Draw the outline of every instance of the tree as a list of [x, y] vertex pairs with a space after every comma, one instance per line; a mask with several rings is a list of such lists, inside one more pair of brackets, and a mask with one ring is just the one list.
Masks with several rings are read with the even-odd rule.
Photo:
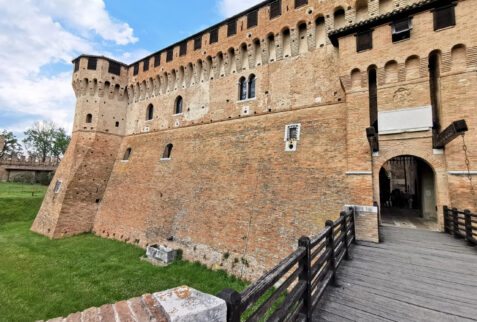
[[66, 133], [64, 129], [58, 127], [52, 122], [41, 121], [43, 122], [35, 122], [33, 127], [24, 132], [26, 137], [23, 141], [30, 156], [35, 157], [39, 157], [44, 162], [47, 157], [61, 157], [65, 152], [71, 138]]
[[13, 133], [6, 130], [3, 130], [0, 134], [0, 141], [4, 140], [3, 148], [1, 143], [0, 145], [0, 158], [7, 156], [12, 157], [16, 156], [21, 155], [21, 147], [17, 139]]

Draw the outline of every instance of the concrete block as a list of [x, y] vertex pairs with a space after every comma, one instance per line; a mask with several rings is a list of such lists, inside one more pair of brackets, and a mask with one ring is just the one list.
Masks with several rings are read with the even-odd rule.
[[174, 289], [153, 294], [154, 298], [158, 301], [169, 321], [174, 322], [194, 322], [198, 321], [217, 322], [226, 322], [227, 310], [225, 301], [212, 295], [202, 293], [196, 290], [186, 286], [182, 286]]
[[160, 260], [166, 263], [167, 264], [174, 261], [176, 257], [176, 250], [173, 250], [173, 249], [166, 246], [155, 244], [157, 245], [152, 245], [147, 247], [146, 252], [147, 257], [153, 259]]

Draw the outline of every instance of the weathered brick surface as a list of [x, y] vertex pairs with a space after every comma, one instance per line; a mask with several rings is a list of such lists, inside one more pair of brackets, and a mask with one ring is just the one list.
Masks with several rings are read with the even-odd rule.
[[114, 322], [116, 321], [114, 309], [112, 305], [111, 304], [107, 304], [100, 307], [101, 322]]
[[69, 317], [66, 318], [66, 322], [81, 322], [81, 312], [76, 312], [78, 313], [73, 313], [67, 316]]
[[[468, 181], [464, 177], [452, 175], [448, 172], [466, 170], [461, 139], [450, 142], [442, 155], [433, 152], [431, 131], [380, 136], [380, 154], [372, 157], [364, 129], [370, 126], [367, 69], [374, 64], [377, 68], [378, 111], [387, 111], [430, 105], [428, 58], [431, 51], [440, 50], [440, 81], [441, 105], [439, 113], [442, 128], [459, 119], [466, 119], [470, 129], [466, 135], [472, 171], [477, 161], [477, 118], [475, 112], [477, 97], [477, 27], [471, 14], [476, 8], [476, 1], [459, 1], [455, 9], [457, 26], [438, 31], [433, 31], [433, 15], [430, 11], [414, 14], [410, 39], [392, 44], [390, 24], [375, 26], [373, 34], [373, 49], [357, 53], [355, 35], [339, 38], [339, 49], [324, 37], [316, 18], [323, 15], [327, 32], [341, 21], [333, 17], [334, 8], [345, 7], [344, 25], [366, 17], [366, 9], [355, 10], [353, 1], [345, 2], [310, 0], [307, 6], [294, 10], [293, 0], [283, 0], [282, 17], [270, 20], [267, 6], [259, 9], [259, 26], [247, 30], [244, 17], [239, 19], [237, 36], [226, 37], [226, 27], [220, 27], [218, 43], [208, 44], [208, 35], [204, 35], [201, 50], [194, 51], [189, 40], [187, 55], [179, 57], [178, 46], [174, 50], [174, 60], [166, 63], [165, 52], [161, 54], [161, 64], [155, 68], [151, 57], [149, 71], [143, 71], [143, 60], [139, 65], [139, 75], [133, 75], [133, 66], [122, 66], [120, 77], [108, 73], [108, 59], [99, 59], [97, 70], [87, 70], [88, 56], [78, 58], [78, 71], [73, 73], [73, 86], [78, 99], [72, 142], [50, 188], [32, 229], [51, 237], [61, 237], [92, 230], [99, 235], [145, 246], [152, 243], [166, 243], [170, 246], [184, 249], [184, 257], [236, 273], [252, 279], [270, 268], [293, 249], [299, 236], [319, 232], [327, 219], [335, 219], [344, 203], [371, 205], [373, 201], [379, 202], [379, 170], [386, 161], [398, 155], [414, 155], [426, 161], [434, 170], [439, 222], [442, 228], [442, 205], [447, 205], [476, 210]], [[241, 76], [257, 76], [255, 99], [237, 103], [237, 83]], [[296, 152], [285, 152], [283, 139], [286, 124], [301, 123], [301, 135]], [[394, 1], [386, 8], [377, 1], [368, 1], [367, 16], [382, 14], [415, 1]], [[182, 115], [173, 115], [174, 103], [179, 94], [184, 100]], [[164, 146], [174, 144], [171, 160], [161, 162]], [[61, 192], [55, 195], [52, 190], [56, 180], [64, 180]], [[154, 104], [154, 119], [146, 121], [146, 108]], [[129, 162], [120, 162], [127, 148], [133, 149]], [[245, 262], [237, 264], [234, 258], [240, 259], [246, 250]], [[92, 114], [93, 122], [86, 123], [86, 114]], [[306, 22], [306, 31], [297, 27]]]
[[141, 297], [137, 297], [139, 298], [134, 298], [127, 301], [131, 311], [133, 315], [137, 321], [150, 321], [151, 318], [149, 313], [146, 308], [144, 302], [143, 302]]
[[133, 322], [135, 321], [133, 316], [132, 315], [128, 305], [126, 301], [123, 301], [119, 302], [114, 305], [117, 315], [119, 321], [122, 322]]
[[158, 303], [157, 302], [151, 294], [146, 294], [142, 296], [143, 301], [148, 311], [152, 317], [152, 319], [154, 319], [158, 322], [167, 322], [167, 318], [165, 317], [164, 313], [160, 307], [158, 307]]

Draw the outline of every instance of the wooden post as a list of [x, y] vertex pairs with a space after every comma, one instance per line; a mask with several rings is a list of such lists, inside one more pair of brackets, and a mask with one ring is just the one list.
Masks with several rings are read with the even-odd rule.
[[241, 312], [241, 307], [240, 309], [241, 301], [241, 294], [234, 290], [226, 288], [219, 293], [217, 297], [222, 299], [226, 302], [227, 308], [227, 322], [240, 322]]
[[449, 210], [447, 206], [445, 206], [443, 207], [444, 223], [444, 227], [445, 233], [449, 233], [450, 234], [451, 232], [449, 228], [450, 224], [449, 216], [448, 212]]
[[344, 234], [344, 238], [343, 242], [345, 243], [345, 255], [344, 259], [347, 260], [351, 260], [351, 256], [349, 252], [348, 243], [348, 230], [347, 217], [347, 213], [343, 211], [343, 212], [340, 213], [340, 217], [344, 217], [341, 229], [341, 233]]
[[458, 210], [455, 208], [452, 209], [453, 219], [453, 231], [455, 239], [460, 237], [459, 231], [459, 227], [458, 218], [459, 218], [458, 214]]
[[465, 217], [465, 226], [466, 236], [466, 240], [469, 245], [473, 245], [472, 239], [473, 241], [472, 230], [472, 219], [470, 210], [466, 210], [464, 211]]
[[305, 247], [306, 250], [305, 255], [299, 262], [299, 266], [303, 269], [299, 276], [299, 281], [305, 281], [306, 285], [306, 289], [303, 295], [304, 304], [301, 313], [306, 316], [306, 321], [312, 321], [312, 312], [313, 308], [312, 301], [312, 287], [311, 264], [311, 252], [310, 241], [309, 237], [304, 236], [299, 239], [298, 247]]
[[350, 219], [351, 217], [351, 222], [349, 222], [353, 224], [353, 229], [351, 230], [353, 238], [352, 244], [356, 244], [356, 231], [355, 214], [355, 209], [352, 207], [350, 207], [349, 210], [351, 212]]
[[333, 225], [334, 225], [333, 221], [329, 220], [327, 221], [326, 221], [325, 225], [330, 228], [328, 234], [327, 238], [328, 240], [328, 246], [330, 249], [329, 262], [330, 268], [333, 272], [332, 276], [331, 283], [334, 286], [339, 286], [337, 279], [336, 269], [337, 271], [336, 263], [335, 248], [335, 244], [333, 234]]

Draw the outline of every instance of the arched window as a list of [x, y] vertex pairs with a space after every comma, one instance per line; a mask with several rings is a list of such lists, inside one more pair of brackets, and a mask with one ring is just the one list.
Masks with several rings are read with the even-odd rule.
[[124, 156], [123, 157], [123, 161], [128, 161], [131, 153], [132, 151], [131, 147], [130, 149], [129, 147], [125, 152]]
[[255, 92], [256, 76], [253, 74], [249, 76], [248, 83], [248, 98], [255, 98]]
[[146, 120], [152, 120], [153, 118], [154, 112], [154, 108], [152, 104], [151, 104], [147, 107], [146, 116]]
[[247, 99], [247, 81], [245, 77], [241, 77], [239, 81], [239, 100], [243, 100]]
[[175, 104], [174, 114], [181, 114], [183, 109], [183, 99], [180, 95], [179, 97], [177, 97]]
[[167, 144], [165, 148], [163, 154], [162, 159], [170, 159], [171, 157], [171, 152], [172, 154], [173, 145], [171, 144]]
[[87, 114], [86, 119], [86, 123], [92, 123], [92, 114]]

